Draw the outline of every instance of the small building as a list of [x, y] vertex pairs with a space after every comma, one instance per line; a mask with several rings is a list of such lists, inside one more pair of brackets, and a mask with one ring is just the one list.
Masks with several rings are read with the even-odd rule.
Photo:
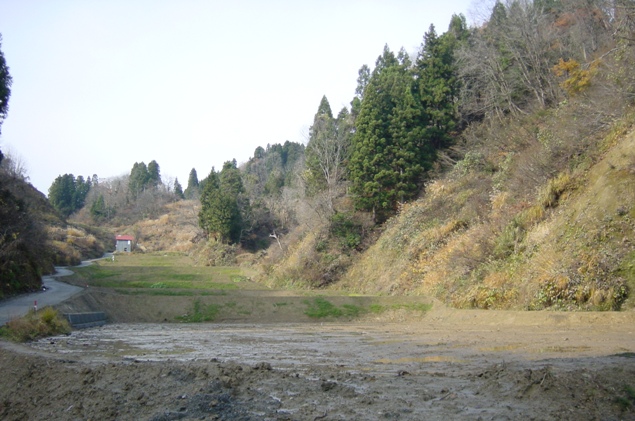
[[115, 251], [118, 252], [131, 252], [132, 250], [133, 245], [134, 237], [129, 235], [117, 235], [116, 238], [116, 246]]

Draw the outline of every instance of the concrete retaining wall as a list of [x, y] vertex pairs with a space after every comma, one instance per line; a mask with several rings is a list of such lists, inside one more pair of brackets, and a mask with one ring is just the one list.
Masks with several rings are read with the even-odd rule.
[[63, 316], [68, 320], [72, 327], [77, 329], [93, 327], [100, 326], [106, 324], [107, 318], [105, 312], [93, 312], [89, 313], [68, 313]]

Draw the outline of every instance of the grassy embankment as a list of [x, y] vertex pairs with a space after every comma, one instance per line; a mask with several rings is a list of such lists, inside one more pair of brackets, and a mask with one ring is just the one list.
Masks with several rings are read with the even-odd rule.
[[142, 254], [118, 255], [114, 260], [104, 259], [90, 266], [74, 269], [75, 274], [67, 279], [71, 283], [87, 287], [86, 297], [80, 298], [85, 302], [90, 302], [94, 310], [101, 310], [113, 315], [114, 321], [156, 321], [205, 322], [214, 321], [251, 322], [295, 322], [315, 320], [357, 320], [366, 316], [390, 318], [412, 316], [419, 317], [430, 309], [430, 304], [424, 300], [405, 297], [350, 296], [343, 292], [329, 292], [272, 290], [250, 279], [251, 273], [240, 267], [218, 267], [196, 266], [186, 254]]

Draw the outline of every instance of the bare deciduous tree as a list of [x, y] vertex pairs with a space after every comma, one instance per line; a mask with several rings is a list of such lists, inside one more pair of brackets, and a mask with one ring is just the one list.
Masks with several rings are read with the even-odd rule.
[[9, 149], [4, 151], [4, 157], [0, 164], [0, 170], [4, 171], [8, 175], [13, 178], [19, 179], [23, 181], [28, 181], [29, 177], [27, 173], [27, 166], [25, 160], [21, 156], [11, 149]]

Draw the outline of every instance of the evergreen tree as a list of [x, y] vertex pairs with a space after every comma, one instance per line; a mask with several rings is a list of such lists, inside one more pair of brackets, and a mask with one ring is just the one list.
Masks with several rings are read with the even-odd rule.
[[146, 164], [143, 162], [139, 163], [135, 162], [131, 171], [129, 179], [129, 190], [135, 199], [143, 192], [148, 184], [150, 177]]
[[265, 153], [265, 149], [263, 147], [259, 146], [255, 149], [253, 158], [258, 159], [260, 159], [264, 158]]
[[351, 113], [354, 121], [357, 117], [361, 109], [361, 105], [365, 89], [369, 82], [371, 73], [369, 66], [365, 64], [358, 70], [357, 86], [355, 92], [355, 96], [351, 102]]
[[94, 221], [98, 221], [107, 216], [106, 204], [104, 198], [101, 193], [98, 198], [94, 200], [90, 208], [90, 213]]
[[[48, 197], [50, 202], [55, 209], [65, 218], [74, 212], [79, 209], [78, 202], [77, 184], [73, 174], [65, 174], [56, 178], [49, 189]], [[81, 203], [83, 204], [83, 199]]]
[[303, 161], [305, 156], [305, 147], [300, 143], [285, 141], [282, 147], [283, 161], [283, 182], [284, 186], [291, 186], [293, 183], [297, 165]]
[[451, 133], [457, 126], [457, 113], [456, 100], [459, 91], [458, 72], [455, 62], [454, 53], [459, 43], [467, 37], [467, 32], [464, 18], [454, 15], [449, 31], [440, 37], [437, 36], [434, 26], [432, 24], [424, 36], [424, 40], [416, 60], [414, 72], [416, 80], [414, 91], [421, 103], [427, 118], [426, 126], [422, 134], [433, 148], [438, 149], [449, 145], [451, 138]]
[[458, 72], [455, 60], [455, 51], [467, 38], [468, 34], [464, 17], [453, 16], [449, 31], [441, 37], [437, 36], [434, 26], [430, 26], [414, 65], [405, 50], [401, 49], [396, 56], [386, 46], [382, 55], [378, 57], [375, 68], [366, 81], [361, 70], [357, 98], [353, 105], [355, 130], [348, 167], [356, 206], [360, 209], [372, 211], [377, 221], [383, 220], [395, 211], [398, 203], [413, 199], [418, 194], [425, 171], [429, 169], [435, 157], [435, 150], [448, 146], [456, 129], [458, 117], [456, 98], [459, 92]]
[[357, 85], [355, 93], [358, 98], [362, 99], [363, 97], [364, 91], [369, 82], [370, 78], [370, 68], [365, 64], [359, 69], [358, 74]]
[[175, 196], [179, 199], [185, 199], [185, 196], [181, 185], [178, 180], [178, 178], [175, 178], [174, 185], [174, 192]]
[[[6, 63], [4, 55], [1, 49], [0, 50], [0, 134], [2, 124], [7, 115], [9, 107], [8, 108], [9, 99], [11, 92], [12, 78], [9, 72], [9, 68]], [[0, 47], [2, 42], [2, 37], [0, 34]], [[0, 162], [2, 155], [0, 151]]]
[[219, 176], [219, 181], [220, 189], [224, 195], [235, 202], [235, 209], [232, 203], [231, 208], [236, 214], [231, 215], [231, 223], [229, 237], [232, 242], [239, 242], [244, 223], [250, 216], [249, 201], [245, 193], [241, 172], [237, 167], [237, 163], [235, 159], [234, 160], [225, 162]]
[[187, 186], [184, 193], [186, 199], [197, 199], [199, 196], [199, 182], [195, 168], [192, 168], [189, 174]]
[[343, 149], [342, 159], [345, 163], [349, 158], [351, 142], [355, 131], [354, 117], [350, 111], [344, 106], [340, 111], [335, 121], [336, 135], [340, 144], [342, 145]]
[[316, 118], [319, 116], [325, 116], [331, 119], [333, 118], [332, 111], [330, 105], [326, 96], [324, 95], [321, 100], [316, 114]]
[[221, 171], [219, 177], [220, 188], [224, 191], [235, 196], [244, 193], [244, 189], [240, 172], [237, 167], [237, 163], [235, 159], [234, 160], [225, 162]]
[[[9, 98], [11, 93], [11, 89], [12, 79], [9, 73], [9, 69], [6, 63], [2, 50], [0, 48], [0, 135], [1, 131], [2, 124], [7, 115], [8, 111], [8, 106]], [[4, 158], [3, 154], [0, 150], [0, 164]], [[2, 37], [0, 33], [0, 46], [1, 48]]]
[[74, 203], [75, 210], [78, 210], [84, 207], [85, 200], [91, 188], [91, 180], [89, 176], [85, 182], [83, 176], [79, 175], [75, 180]]
[[204, 186], [201, 193], [201, 209], [199, 213], [199, 224], [208, 236], [212, 236], [217, 240], [223, 242], [239, 242], [241, 226], [240, 215], [236, 199], [230, 192], [224, 192], [221, 188], [220, 178], [213, 168], [211, 173], [205, 180]]
[[146, 183], [148, 187], [154, 188], [158, 187], [161, 183], [160, 168], [158, 163], [154, 160], [149, 163], [147, 167], [148, 175], [148, 179]]
[[416, 195], [426, 163], [430, 161], [430, 149], [422, 135], [422, 131], [426, 124], [426, 116], [420, 102], [413, 91], [414, 80], [410, 68], [410, 59], [402, 50], [397, 58], [386, 45], [383, 52], [376, 62], [376, 66], [364, 91], [360, 112], [356, 120], [356, 130], [351, 147], [351, 155], [348, 167], [356, 206], [360, 209], [372, 211], [376, 221], [382, 221], [394, 212], [398, 202], [411, 199]]

